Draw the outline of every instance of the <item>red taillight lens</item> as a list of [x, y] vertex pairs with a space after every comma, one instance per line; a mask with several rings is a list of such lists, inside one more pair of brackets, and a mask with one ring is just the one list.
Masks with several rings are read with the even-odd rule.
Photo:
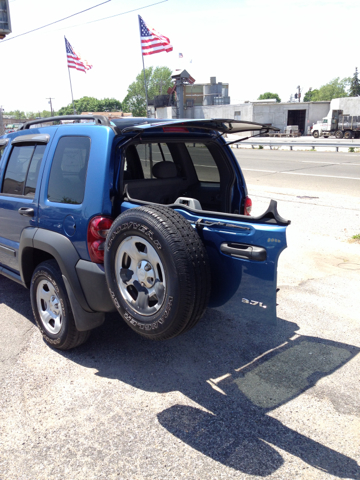
[[95, 263], [104, 263], [104, 254], [105, 240], [109, 230], [113, 222], [111, 218], [101, 216], [97, 216], [92, 218], [88, 226], [87, 239], [88, 249], [91, 261]]
[[248, 197], [245, 198], [244, 207], [244, 215], [251, 216], [252, 204], [252, 202], [250, 198]]

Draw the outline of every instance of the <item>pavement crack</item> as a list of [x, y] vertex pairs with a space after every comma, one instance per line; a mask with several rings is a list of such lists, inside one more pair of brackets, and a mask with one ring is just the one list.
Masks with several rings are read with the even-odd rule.
[[315, 166], [306, 166], [298, 168], [283, 170], [276, 173], [279, 173], [294, 172], [303, 170], [307, 170], [321, 168], [327, 168], [327, 167], [336, 165], [336, 163], [328, 163], [330, 164], [319, 165], [319, 164]]

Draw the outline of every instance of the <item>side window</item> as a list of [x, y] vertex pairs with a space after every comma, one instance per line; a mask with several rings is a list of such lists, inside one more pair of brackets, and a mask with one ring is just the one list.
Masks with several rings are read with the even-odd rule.
[[44, 145], [24, 145], [22, 146], [14, 146], [11, 153], [6, 170], [3, 184], [1, 192], [5, 194], [22, 195], [34, 197], [37, 180], [41, 162], [46, 146]]
[[190, 156], [197, 174], [197, 176], [200, 182], [205, 182], [220, 183], [220, 176], [218, 168], [214, 159], [211, 153], [205, 144], [195, 143], [187, 143], [186, 145]]
[[4, 146], [0, 146], [0, 160], [2, 156], [5, 149], [5, 144]]
[[139, 154], [144, 173], [144, 178], [154, 178], [152, 174], [152, 170], [154, 165], [159, 162], [166, 161], [174, 162], [168, 148], [167, 144], [162, 143], [160, 144], [152, 144], [138, 145], [137, 147]]
[[24, 195], [28, 197], [35, 197], [35, 191], [38, 177], [41, 163], [46, 147], [46, 145], [37, 145], [36, 147], [31, 161], [26, 180], [25, 185]]
[[85, 184], [87, 168], [90, 150], [90, 137], [69, 137], [62, 137], [59, 141], [54, 156], [50, 174], [47, 197], [49, 201], [54, 202], [72, 204], [81, 204], [83, 200], [85, 189]]

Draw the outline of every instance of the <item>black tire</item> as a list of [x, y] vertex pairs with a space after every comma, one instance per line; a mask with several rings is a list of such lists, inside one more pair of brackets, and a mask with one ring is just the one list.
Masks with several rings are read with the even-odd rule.
[[80, 332], [76, 329], [73, 315], [66, 290], [59, 267], [55, 260], [51, 260], [42, 263], [37, 266], [32, 276], [30, 290], [31, 303], [34, 317], [46, 343], [54, 348], [62, 350], [69, 350], [85, 342], [89, 337], [90, 331]]
[[343, 137], [343, 132], [340, 130], [339, 130], [335, 132], [335, 137], [338, 139], [342, 139]]
[[353, 132], [349, 130], [348, 130], [344, 132], [344, 138], [347, 139], [352, 139], [353, 137]]
[[144, 337], [155, 340], [163, 340], [172, 338], [190, 329], [199, 321], [207, 306], [210, 293], [210, 269], [206, 250], [198, 234], [184, 217], [170, 208], [156, 205], [149, 207], [141, 207], [128, 210], [117, 218], [109, 231], [106, 242], [104, 267], [110, 294], [119, 313], [132, 329]]
[[314, 138], [319, 138], [319, 133], [316, 129], [312, 134]]

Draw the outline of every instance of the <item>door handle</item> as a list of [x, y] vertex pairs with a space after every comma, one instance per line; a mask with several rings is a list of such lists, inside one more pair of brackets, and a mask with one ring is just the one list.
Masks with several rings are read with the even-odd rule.
[[265, 248], [245, 244], [235, 243], [222, 243], [220, 247], [221, 252], [232, 257], [246, 259], [254, 261], [265, 261], [267, 257], [267, 253]]
[[22, 207], [18, 209], [18, 213], [24, 216], [33, 217], [34, 215], [34, 210], [35, 209], [26, 207]]

